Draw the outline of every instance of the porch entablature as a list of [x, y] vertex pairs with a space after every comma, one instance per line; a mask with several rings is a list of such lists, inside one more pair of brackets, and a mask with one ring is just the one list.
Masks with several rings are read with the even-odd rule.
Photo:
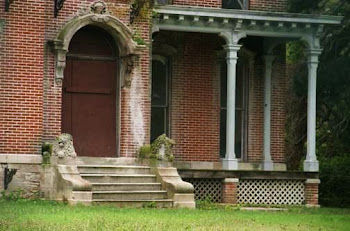
[[159, 15], [154, 20], [154, 30], [164, 30], [209, 33], [218, 33], [231, 30], [246, 32], [246, 35], [276, 37], [290, 37], [298, 38], [310, 35], [316, 36], [323, 32], [325, 26], [330, 25], [336, 25], [341, 23], [342, 16], [315, 15], [297, 14], [291, 13], [269, 12], [253, 11], [226, 9], [206, 8], [202, 7], [164, 6], [155, 7], [155, 12]]

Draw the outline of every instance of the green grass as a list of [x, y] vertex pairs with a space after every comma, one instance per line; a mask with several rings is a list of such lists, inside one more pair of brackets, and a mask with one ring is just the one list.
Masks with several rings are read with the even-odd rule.
[[318, 209], [292, 208], [287, 211], [243, 211], [238, 208], [226, 207], [212, 209], [208, 210], [202, 209], [191, 210], [185, 209], [123, 209], [107, 206], [71, 206], [61, 203], [42, 201], [30, 201], [26, 200], [10, 201], [1, 200], [0, 203], [0, 230], [57, 230], [61, 231], [66, 230], [72, 231], [77, 230], [121, 230], [160, 230], [164, 231], [171, 230], [258, 230], [328, 230], [350, 230], [350, 210], [346, 209], [334, 209], [324, 208]]

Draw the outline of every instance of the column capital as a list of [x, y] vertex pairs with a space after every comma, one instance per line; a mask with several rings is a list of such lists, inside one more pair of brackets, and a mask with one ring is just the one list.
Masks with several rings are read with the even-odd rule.
[[278, 56], [271, 54], [265, 54], [264, 53], [263, 58], [265, 62], [268, 61], [272, 61]]
[[264, 56], [263, 54], [263, 59], [265, 63], [266, 66], [272, 66], [273, 61], [275, 60], [277, 56], [272, 54], [265, 54]]
[[224, 40], [225, 39], [227, 45], [237, 45], [240, 39], [246, 37], [246, 33], [245, 32], [231, 31], [224, 31], [219, 34], [220, 38], [221, 36]]
[[223, 46], [227, 53], [226, 58], [227, 61], [229, 62], [233, 61], [237, 61], [238, 57], [238, 52], [241, 46], [242, 45], [225, 45]]
[[307, 52], [308, 64], [317, 64], [319, 63], [318, 58], [321, 53], [322, 53], [322, 49], [308, 49]]
[[234, 44], [226, 44], [228, 45], [223, 45], [223, 47], [226, 51], [231, 52], [238, 52], [242, 46], [243, 45], [236, 44], [232, 45]]

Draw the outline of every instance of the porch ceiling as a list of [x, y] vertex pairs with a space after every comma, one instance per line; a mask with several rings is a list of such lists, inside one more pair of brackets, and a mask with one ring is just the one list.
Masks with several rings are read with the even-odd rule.
[[324, 27], [328, 25], [335, 25], [340, 24], [343, 17], [339, 16], [315, 15], [298, 14], [254, 11], [224, 9], [197, 7], [171, 6], [160, 6], [155, 8], [155, 12], [159, 15], [154, 20], [153, 31], [162, 30], [194, 32], [209, 33], [220, 33], [226, 31], [232, 31], [243, 32], [247, 35], [258, 36], [283, 37], [293, 37], [316, 36], [323, 31]]

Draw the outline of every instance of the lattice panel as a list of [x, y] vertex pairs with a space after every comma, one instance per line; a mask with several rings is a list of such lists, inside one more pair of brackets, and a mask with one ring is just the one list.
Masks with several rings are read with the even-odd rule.
[[195, 200], [204, 200], [210, 198], [212, 202], [219, 203], [223, 202], [222, 201], [222, 179], [184, 179], [184, 181], [191, 183], [194, 187]]
[[300, 180], [240, 180], [238, 186], [238, 203], [243, 204], [284, 204], [288, 205], [295, 204], [302, 204], [304, 201], [304, 181]]

